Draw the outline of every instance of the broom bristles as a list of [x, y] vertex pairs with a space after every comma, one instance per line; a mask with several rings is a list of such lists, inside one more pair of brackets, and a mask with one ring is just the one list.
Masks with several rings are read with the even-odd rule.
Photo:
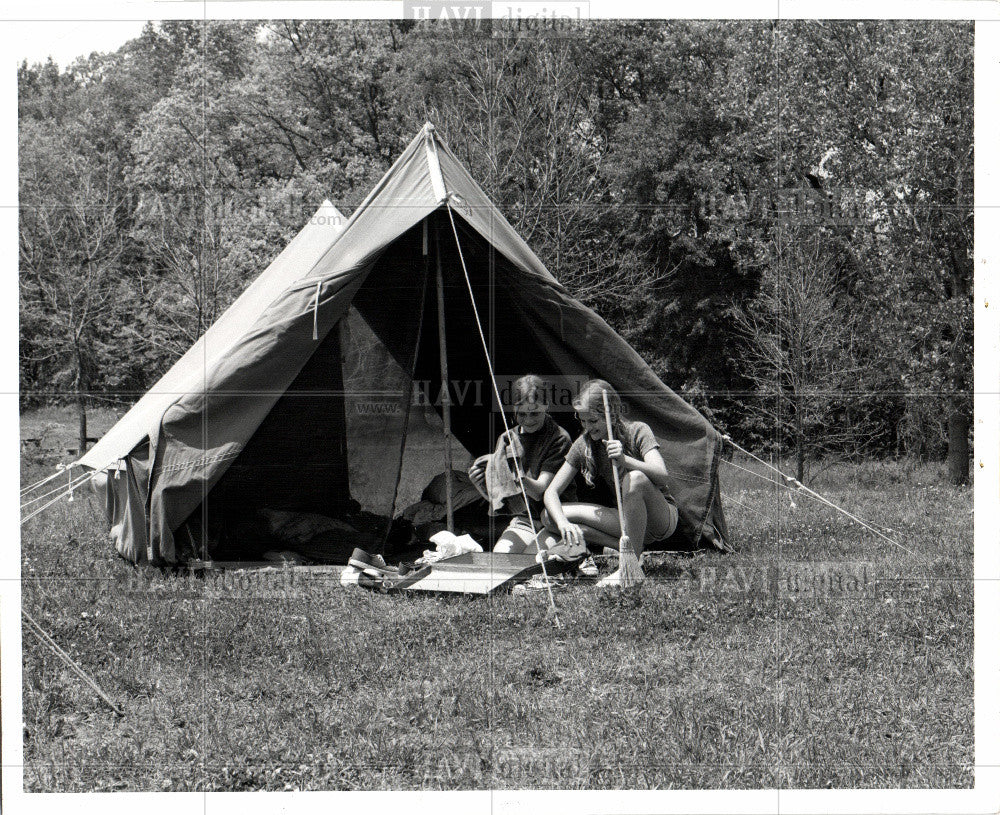
[[620, 542], [619, 557], [619, 568], [614, 572], [603, 579], [598, 583], [598, 587], [618, 587], [624, 589], [630, 588], [639, 584], [645, 580], [645, 576], [643, 572], [637, 556], [627, 537], [623, 537]]
[[638, 584], [644, 581], [645, 577], [637, 556], [631, 546], [625, 546], [619, 557], [619, 568], [620, 584], [622, 588], [628, 588]]
[[618, 557], [618, 570], [621, 575], [621, 586], [624, 589], [639, 585], [646, 577], [642, 570], [642, 566], [639, 565], [639, 558], [635, 557], [635, 553], [630, 548], [628, 552], [624, 557]]

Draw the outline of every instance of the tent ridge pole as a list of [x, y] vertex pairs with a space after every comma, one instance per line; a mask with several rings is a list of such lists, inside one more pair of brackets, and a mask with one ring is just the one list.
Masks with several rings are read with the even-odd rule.
[[442, 415], [444, 427], [445, 459], [446, 522], [448, 531], [454, 533], [452, 462], [451, 433], [451, 400], [449, 382], [446, 338], [443, 276], [438, 227], [435, 231], [436, 276], [438, 320], [438, 330], [441, 383]]

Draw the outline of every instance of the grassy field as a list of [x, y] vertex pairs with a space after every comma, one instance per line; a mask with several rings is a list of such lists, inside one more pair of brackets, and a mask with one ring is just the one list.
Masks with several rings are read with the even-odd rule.
[[[938, 465], [875, 464], [831, 467], [811, 486], [854, 513], [887, 526], [910, 553], [891, 545], [802, 495], [793, 499], [758, 476], [724, 467], [727, 512], [739, 554], [659, 555], [646, 566], [650, 579], [635, 591], [604, 593], [581, 581], [556, 596], [562, 628], [555, 629], [544, 596], [467, 599], [455, 596], [387, 596], [342, 589], [329, 573], [228, 573], [203, 577], [134, 568], [113, 554], [96, 501], [79, 498], [27, 523], [22, 534], [23, 605], [125, 710], [119, 719], [24, 630], [25, 787], [32, 791], [312, 789], [970, 787], [973, 777], [973, 681], [972, 492], [946, 486]], [[21, 469], [25, 485], [52, 470], [26, 458]]]

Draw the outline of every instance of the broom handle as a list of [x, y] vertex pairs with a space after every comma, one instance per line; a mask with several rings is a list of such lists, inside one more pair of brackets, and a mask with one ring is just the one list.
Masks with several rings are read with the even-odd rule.
[[[627, 538], [627, 533], [625, 527], [625, 520], [617, 460], [612, 459], [611, 462], [613, 469], [617, 506], [620, 518], [620, 525], [622, 534], [622, 538]], [[608, 440], [614, 440], [607, 391], [602, 390], [603, 404], [607, 430]]]

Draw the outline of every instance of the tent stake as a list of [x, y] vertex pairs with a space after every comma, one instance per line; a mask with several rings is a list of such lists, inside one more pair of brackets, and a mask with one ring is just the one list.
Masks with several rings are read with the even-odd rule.
[[448, 531], [454, 534], [452, 466], [450, 396], [446, 339], [443, 276], [438, 230], [435, 230], [436, 276], [440, 364], [442, 409], [444, 428], [445, 458], [446, 522]]

